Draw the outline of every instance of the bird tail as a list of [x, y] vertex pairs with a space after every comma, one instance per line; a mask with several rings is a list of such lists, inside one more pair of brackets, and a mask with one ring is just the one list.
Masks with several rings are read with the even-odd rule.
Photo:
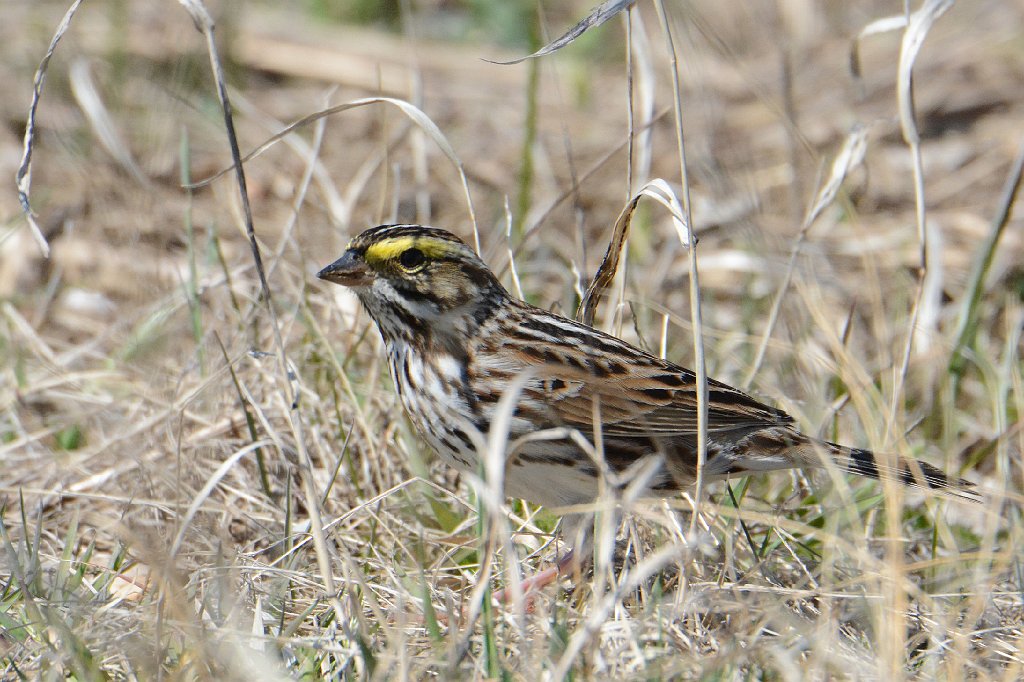
[[868, 450], [848, 447], [825, 441], [811, 440], [811, 443], [819, 453], [823, 450], [837, 466], [847, 472], [872, 478], [878, 480], [892, 480], [910, 487], [924, 488], [973, 502], [982, 502], [982, 497], [975, 489], [974, 484], [964, 479], [949, 476], [935, 466], [922, 461], [895, 456], [880, 456]]

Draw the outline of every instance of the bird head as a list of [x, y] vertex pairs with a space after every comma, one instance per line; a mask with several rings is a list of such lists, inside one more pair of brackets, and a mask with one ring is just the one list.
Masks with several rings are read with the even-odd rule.
[[413, 330], [426, 328], [435, 333], [443, 333], [445, 324], [464, 326], [467, 321], [478, 320], [482, 314], [508, 294], [485, 263], [460, 239], [446, 230], [418, 225], [400, 224], [370, 228], [352, 239], [343, 255], [318, 273], [318, 278], [352, 288], [386, 337], [390, 335], [407, 337]]

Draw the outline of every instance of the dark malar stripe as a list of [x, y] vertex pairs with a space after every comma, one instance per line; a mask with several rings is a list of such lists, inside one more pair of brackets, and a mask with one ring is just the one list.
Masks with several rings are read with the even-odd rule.
[[398, 293], [406, 300], [419, 303], [426, 302], [438, 306], [442, 303], [442, 299], [431, 290], [421, 290], [414, 288], [401, 288]]
[[397, 319], [399, 324], [392, 323], [385, 325], [378, 325], [383, 335], [386, 328], [390, 330], [393, 327], [401, 329], [405, 337], [411, 339], [415, 336], [430, 337], [430, 328], [423, 324], [422, 320], [400, 306], [390, 306], [384, 314]]

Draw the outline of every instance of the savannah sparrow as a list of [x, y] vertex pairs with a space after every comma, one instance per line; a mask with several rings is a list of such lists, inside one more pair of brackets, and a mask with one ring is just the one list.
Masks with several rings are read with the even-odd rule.
[[[594, 414], [599, 414], [603, 456], [610, 471], [621, 473], [647, 454], [661, 455], [663, 464], [646, 482], [649, 496], [668, 496], [695, 483], [697, 459], [697, 395], [695, 374], [603, 332], [514, 299], [475, 252], [447, 230], [408, 224], [373, 227], [353, 238], [343, 256], [318, 273], [319, 278], [352, 288], [384, 337], [393, 382], [412, 423], [446, 462], [463, 471], [478, 473], [479, 455], [470, 432], [487, 434], [503, 391], [520, 376], [525, 380], [508, 428], [509, 441], [545, 429], [572, 430], [595, 442]], [[737, 474], [832, 464], [846, 472], [940, 490], [966, 499], [978, 499], [969, 482], [948, 477], [931, 464], [895, 458], [877, 458], [872, 452], [814, 439], [797, 431], [790, 416], [718, 381], [708, 380], [706, 481]], [[568, 506], [592, 503], [599, 495], [599, 466], [570, 438], [526, 441], [506, 460], [505, 494], [547, 506]], [[586, 524], [576, 521], [576, 549], [587, 543]]]

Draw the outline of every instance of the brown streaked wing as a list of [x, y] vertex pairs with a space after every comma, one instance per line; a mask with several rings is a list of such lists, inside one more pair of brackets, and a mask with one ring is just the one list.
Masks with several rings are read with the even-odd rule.
[[[594, 412], [594, 400], [598, 399], [603, 434], [607, 436], [636, 437], [652, 436], [665, 437], [697, 434], [697, 415], [696, 394], [692, 387], [683, 389], [660, 388], [653, 380], [635, 377], [573, 379], [566, 376], [567, 390], [560, 393], [532, 389], [530, 397], [544, 401], [553, 411], [559, 424], [591, 432]], [[789, 424], [793, 419], [782, 412], [761, 404], [737, 391], [720, 389], [709, 385], [708, 433], [722, 433]]]
[[[572, 344], [544, 342], [542, 355], [537, 350], [536, 341], [523, 337], [521, 345], [508, 336], [504, 339], [506, 367], [519, 363], [522, 369], [543, 366], [542, 379], [530, 382], [524, 393], [525, 402], [544, 407], [530, 412], [533, 418], [541, 417], [545, 407], [551, 411], [551, 425], [574, 427], [585, 433], [593, 432], [594, 399], [599, 398], [603, 434], [608, 436], [629, 437], [664, 437], [694, 435], [697, 431], [697, 408], [693, 372], [650, 355], [596, 330], [573, 323], [573, 332], [593, 335], [600, 343], [592, 345], [584, 341]], [[709, 379], [709, 398], [708, 429], [710, 433], [724, 433], [792, 423], [793, 419], [783, 411], [770, 407], [723, 383]], [[519, 362], [506, 362], [517, 355]], [[560, 318], [557, 322], [564, 324], [569, 321]]]

